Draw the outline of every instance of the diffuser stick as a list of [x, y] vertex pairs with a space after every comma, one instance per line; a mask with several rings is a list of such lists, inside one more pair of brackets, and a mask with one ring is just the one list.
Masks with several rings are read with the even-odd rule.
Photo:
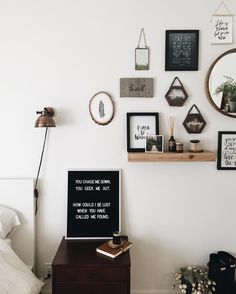
[[169, 144], [169, 152], [176, 152], [176, 142], [174, 138], [174, 118], [173, 116], [169, 116], [168, 119], [168, 123], [170, 135]]

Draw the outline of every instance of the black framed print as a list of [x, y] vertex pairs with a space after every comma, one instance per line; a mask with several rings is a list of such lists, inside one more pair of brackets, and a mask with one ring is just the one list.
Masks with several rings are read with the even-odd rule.
[[217, 165], [217, 169], [220, 170], [236, 170], [236, 131], [228, 131], [230, 132], [225, 131], [221, 131], [219, 132], [218, 133], [218, 148]]
[[167, 71], [198, 71], [198, 62], [199, 40], [199, 30], [166, 30], [166, 36], [165, 69]]
[[159, 135], [159, 115], [158, 113], [148, 112], [140, 112], [136, 113], [127, 113], [127, 151], [130, 152], [145, 152], [146, 141], [146, 137], [149, 135]]
[[67, 218], [66, 239], [107, 239], [112, 238], [114, 231], [121, 231], [121, 170], [114, 170], [108, 169], [106, 170], [68, 170], [67, 175]]

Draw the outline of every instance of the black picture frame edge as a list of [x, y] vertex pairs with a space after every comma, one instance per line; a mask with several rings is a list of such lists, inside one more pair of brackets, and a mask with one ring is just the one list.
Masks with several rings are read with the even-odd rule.
[[[194, 30], [190, 29], [188, 30], [184, 29], [186, 30], [166, 30], [165, 41], [165, 71], [198, 71], [199, 67], [199, 30]], [[196, 35], [196, 44], [197, 42], [196, 51], [196, 63], [195, 61], [196, 66], [194, 68], [188, 69], [183, 69], [169, 68], [167, 55], [168, 57], [169, 35], [171, 33], [178, 33], [195, 33]]]
[[217, 170], [236, 170], [236, 167], [230, 168], [232, 167], [221, 167], [221, 155], [222, 139], [222, 135], [227, 134], [235, 134], [236, 136], [236, 131], [218, 131], [218, 140], [217, 157]]
[[157, 112], [129, 112], [126, 114], [127, 126], [127, 152], [145, 152], [145, 148], [132, 148], [130, 145], [130, 118], [133, 116], [155, 116], [156, 120], [155, 121], [156, 135], [159, 135], [159, 113]]

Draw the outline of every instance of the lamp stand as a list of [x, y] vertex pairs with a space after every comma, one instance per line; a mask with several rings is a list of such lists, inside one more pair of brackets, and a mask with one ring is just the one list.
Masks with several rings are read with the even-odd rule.
[[38, 181], [39, 176], [40, 172], [43, 159], [43, 158], [45, 147], [48, 131], [48, 127], [46, 127], [44, 138], [43, 146], [42, 150], [39, 164], [38, 168], [37, 175], [34, 188], [35, 205], [35, 215], [37, 214], [38, 208], [38, 199], [39, 195], [37, 187]]

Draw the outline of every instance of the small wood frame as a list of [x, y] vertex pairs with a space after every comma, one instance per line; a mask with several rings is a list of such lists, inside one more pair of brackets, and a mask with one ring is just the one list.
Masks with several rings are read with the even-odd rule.
[[154, 86], [153, 85], [154, 83], [153, 78], [120, 78], [120, 97], [127, 97], [146, 98], [152, 98], [154, 95], [153, 90]]
[[103, 126], [109, 124], [112, 120], [113, 119], [115, 110], [114, 109], [114, 102], [112, 98], [107, 92], [101, 91], [97, 93], [91, 98], [89, 105], [89, 111], [91, 116], [95, 123], [96, 123]]
[[[178, 77], [175, 77], [170, 87], [165, 96], [165, 97], [167, 101], [170, 106], [176, 106], [178, 107], [183, 106], [188, 97], [188, 95], [183, 85], [179, 79]], [[178, 85], [174, 85], [176, 81], [180, 84]]]
[[[197, 133], [201, 133], [204, 128], [206, 124], [206, 123], [199, 110], [197, 106], [194, 104], [190, 109], [183, 123], [183, 124], [185, 128], [188, 133], [192, 133], [196, 134]], [[195, 108], [195, 112], [192, 112], [194, 108]]]

